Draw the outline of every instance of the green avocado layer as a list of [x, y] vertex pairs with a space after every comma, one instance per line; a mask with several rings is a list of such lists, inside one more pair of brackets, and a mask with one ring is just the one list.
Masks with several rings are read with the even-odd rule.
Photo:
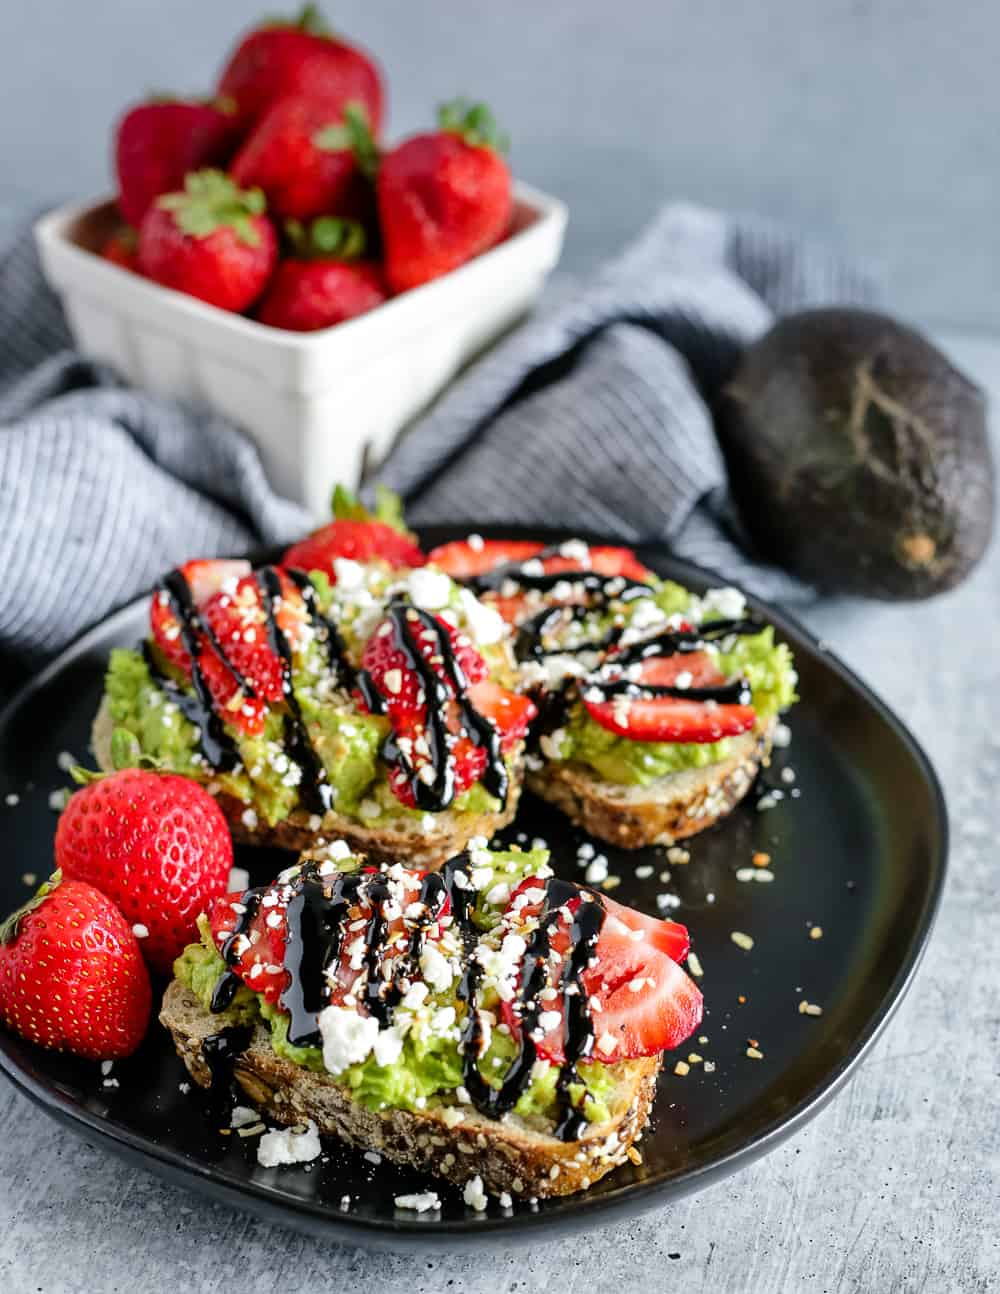
[[[371, 1110], [394, 1108], [417, 1110], [435, 1106], [463, 1085], [462, 1060], [455, 1039], [445, 1036], [417, 1036], [413, 1030], [405, 1038], [401, 1055], [391, 1065], [379, 1066], [373, 1056], [344, 1070], [335, 1081], [350, 1088], [354, 1098]], [[250, 1024], [261, 1018], [271, 1030], [271, 1044], [278, 1055], [313, 1072], [324, 1073], [323, 1054], [320, 1048], [294, 1046], [287, 1040], [288, 1015], [242, 984], [228, 1010], [218, 1016], [220, 1028], [233, 1024]], [[194, 993], [208, 1011], [214, 987], [227, 968], [213, 942], [207, 919], [199, 919], [201, 942], [188, 946], [174, 964], [174, 976]], [[608, 1104], [616, 1083], [606, 1066], [596, 1062], [578, 1065], [581, 1082], [569, 1088], [575, 1104], [588, 1096], [582, 1110], [589, 1121], [600, 1123], [610, 1118]], [[537, 1065], [531, 1083], [514, 1107], [521, 1117], [555, 1117], [558, 1067]], [[479, 1069], [489, 1083], [498, 1086], [517, 1050], [510, 1037], [493, 1029], [488, 1049], [479, 1061]], [[534, 874], [546, 854], [511, 852], [492, 853], [493, 869], [513, 888], [522, 877]], [[473, 917], [485, 933], [497, 924], [502, 908], [489, 906], [481, 896]], [[430, 995], [435, 1004], [465, 1010], [450, 993]]]
[[[726, 759], [731, 752], [732, 739], [723, 739], [714, 743], [661, 743], [633, 741], [609, 731], [591, 718], [581, 702], [571, 706], [569, 719], [548, 752], [563, 760], [575, 760], [591, 766], [607, 781], [627, 785], [646, 785], [663, 776], [686, 769], [703, 767]], [[736, 637], [731, 650], [718, 655], [719, 668], [727, 677], [742, 676], [749, 683], [759, 722], [766, 722], [795, 702], [797, 677], [791, 652], [786, 644], [774, 642], [774, 627], [768, 626], [758, 635]]]
[[[142, 655], [134, 650], [116, 649], [112, 652], [104, 686], [114, 726], [126, 728], [136, 736], [143, 754], [161, 762], [164, 767], [218, 787], [247, 806], [270, 827], [285, 819], [298, 803], [298, 791], [282, 748], [283, 716], [275, 710], [268, 714], [263, 734], [252, 738], [228, 723], [223, 726], [237, 746], [243, 767], [234, 774], [220, 772], [208, 766], [200, 755], [198, 730], [170, 703], [155, 682]], [[385, 717], [365, 715], [335, 703], [335, 699], [318, 700], [311, 658], [296, 660], [295, 691], [313, 745], [322, 760], [333, 792], [335, 809], [346, 816], [361, 817], [368, 825], [399, 818], [420, 819], [425, 815], [402, 805], [390, 790], [379, 752], [390, 727]], [[478, 782], [456, 797], [449, 809], [454, 812], [478, 814], [498, 811], [500, 803]]]

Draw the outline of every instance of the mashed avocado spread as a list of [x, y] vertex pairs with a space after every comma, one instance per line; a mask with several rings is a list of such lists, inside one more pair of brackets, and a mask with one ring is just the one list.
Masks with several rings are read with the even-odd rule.
[[[374, 1054], [338, 1074], [335, 1080], [351, 1089], [353, 1097], [369, 1109], [399, 1108], [409, 1110], [434, 1108], [463, 1084], [462, 1060], [454, 1030], [439, 1032], [414, 1026], [406, 1033], [399, 1056], [390, 1064], [378, 1064]], [[263, 1021], [270, 1030], [272, 1047], [279, 1056], [314, 1072], [326, 1072], [321, 1048], [293, 1046], [288, 1040], [288, 1015], [243, 984], [227, 1011], [218, 1016], [219, 1027]], [[209, 1010], [213, 989], [226, 967], [214, 944], [206, 917], [199, 920], [201, 942], [188, 946], [174, 964], [174, 974]], [[582, 1062], [577, 1068], [581, 1082], [570, 1089], [574, 1104], [587, 1097], [583, 1112], [591, 1123], [609, 1119], [608, 1101], [616, 1084], [606, 1065]], [[514, 1107], [521, 1117], [553, 1117], [558, 1066], [538, 1062], [530, 1084]], [[508, 891], [522, 879], [545, 868], [546, 851], [490, 853], [492, 872], [489, 894], [498, 880]], [[498, 1086], [517, 1050], [510, 1037], [494, 1028], [478, 1067], [488, 1082]], [[443, 1010], [465, 1011], [464, 1005], [456, 1001], [454, 983], [447, 989], [433, 989], [428, 997], [423, 1019]], [[474, 915], [487, 940], [506, 903], [490, 902], [481, 891]], [[498, 1006], [481, 1000], [480, 1006]]]
[[[579, 701], [570, 706], [568, 722], [545, 742], [545, 752], [551, 759], [579, 761], [592, 767], [607, 781], [628, 785], [647, 785], [663, 776], [686, 769], [704, 767], [726, 759], [732, 751], [732, 738], [712, 743], [666, 743], [634, 741], [611, 732], [592, 719]], [[791, 652], [786, 644], [774, 642], [774, 629], [770, 625], [755, 635], [734, 636], [726, 645], [731, 649], [717, 653], [718, 668], [727, 678], [740, 676], [749, 683], [759, 724], [770, 720], [796, 701], [797, 677]], [[668, 615], [684, 614], [697, 605], [702, 622], [707, 624], [724, 614], [711, 593], [702, 601], [677, 584], [668, 581], [659, 587], [653, 600], [661, 611]]]

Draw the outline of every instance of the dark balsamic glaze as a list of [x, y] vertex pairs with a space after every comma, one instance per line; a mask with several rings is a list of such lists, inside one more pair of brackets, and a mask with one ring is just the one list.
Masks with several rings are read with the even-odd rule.
[[209, 1094], [216, 1098], [228, 1095], [232, 1081], [236, 1061], [250, 1043], [253, 1033], [253, 1027], [240, 1025], [228, 1027], [215, 1034], [203, 1039], [201, 1047], [202, 1056], [210, 1074]]
[[[486, 752], [486, 768], [481, 779], [486, 790], [505, 805], [509, 780], [497, 730], [489, 720], [478, 713], [468, 696], [469, 682], [455, 654], [446, 628], [433, 616], [402, 599], [395, 599], [386, 610], [395, 643], [404, 655], [408, 669], [417, 675], [423, 692], [426, 717], [425, 734], [429, 754], [425, 767], [432, 769], [433, 779], [427, 783], [419, 776], [417, 766], [402, 749], [394, 733], [389, 735], [381, 753], [387, 764], [401, 768], [411, 786], [417, 808], [435, 813], [448, 807], [455, 795], [454, 768], [450, 755], [447, 706], [452, 699], [457, 703], [463, 728], [473, 744]], [[356, 682], [370, 712], [384, 715], [387, 702], [368, 671], [361, 671]], [[432, 658], [440, 660], [447, 682], [439, 676], [421, 650], [416, 633], [434, 635]]]
[[142, 653], [153, 682], [169, 701], [197, 728], [201, 752], [212, 767], [224, 772], [233, 770], [241, 762], [238, 750], [212, 706], [212, 699], [199, 667], [192, 670], [193, 694], [186, 691], [164, 673], [157, 661], [149, 643], [144, 641], [142, 645]]
[[356, 685], [356, 671], [349, 659], [345, 642], [337, 626], [319, 611], [315, 588], [304, 571], [288, 567], [285, 572], [301, 592], [313, 628], [326, 646], [329, 665], [341, 688], [348, 691]]
[[[358, 1004], [384, 1028], [390, 1023], [407, 981], [416, 976], [428, 929], [440, 919], [447, 898], [453, 923], [465, 946], [468, 960], [457, 992], [467, 1011], [461, 1035], [464, 1085], [476, 1110], [495, 1119], [512, 1109], [529, 1085], [538, 1050], [532, 1036], [545, 1005], [540, 996], [553, 975], [549, 954], [557, 926], [568, 933], [569, 947], [554, 987], [562, 994], [565, 1060], [555, 1086], [559, 1113], [556, 1134], [565, 1141], [578, 1140], [587, 1120], [569, 1092], [578, 1079], [577, 1064], [593, 1052], [594, 1028], [583, 976], [595, 951], [606, 914], [602, 900], [570, 882], [548, 879], [538, 926], [529, 938], [520, 971], [516, 1010], [520, 1023], [518, 1051], [497, 1089], [487, 1082], [478, 1068], [484, 1040], [481, 1016], [475, 1002], [484, 969], [474, 954], [481, 933], [473, 921], [475, 892], [462, 875], [471, 864], [466, 852], [422, 879], [416, 913], [408, 905], [404, 924], [410, 933], [406, 946], [385, 965], [391, 937], [384, 907], [392, 895], [386, 873], [320, 873], [315, 862], [306, 863], [295, 878], [273, 890], [286, 900], [287, 939], [283, 965], [288, 977], [278, 1003], [289, 1015], [288, 1040], [295, 1046], [322, 1046], [318, 1017], [330, 999], [326, 972], [340, 960], [351, 923], [350, 910], [364, 904], [370, 909], [363, 929], [362, 986]], [[233, 970], [268, 888], [248, 890], [240, 899], [243, 909], [220, 951], [227, 968], [217, 983], [210, 1009], [218, 1013], [229, 1007], [240, 981]], [[235, 1047], [236, 1029], [215, 1034], [218, 1066]], [[251, 1032], [247, 1029], [241, 1043], [245, 1048]]]
[[277, 619], [276, 604], [282, 597], [281, 577], [273, 566], [266, 566], [255, 574], [265, 615], [269, 646], [282, 662], [282, 687], [286, 706], [285, 723], [285, 745], [288, 754], [301, 770], [301, 781], [298, 788], [302, 805], [311, 812], [325, 814], [332, 806], [333, 794], [325, 767], [313, 745], [293, 688], [292, 650], [289, 643]]
[[593, 1050], [594, 1036], [592, 1016], [582, 976], [594, 954], [606, 913], [602, 900], [572, 883], [552, 878], [546, 883], [545, 898], [538, 925], [528, 942], [520, 972], [518, 1002], [515, 1011], [520, 1020], [518, 1051], [498, 1089], [488, 1083], [477, 1066], [483, 1043], [482, 1021], [474, 1000], [482, 977], [482, 965], [473, 955], [469, 961], [458, 988], [458, 997], [468, 1005], [462, 1035], [464, 1084], [476, 1109], [494, 1119], [510, 1111], [531, 1082], [532, 1071], [539, 1054], [533, 1036], [545, 1005], [539, 995], [549, 985], [551, 936], [557, 927], [565, 924], [564, 906], [574, 899], [582, 900], [569, 920], [570, 955], [563, 961], [558, 986], [562, 994], [564, 1026], [564, 1060], [555, 1089], [560, 1114], [555, 1134], [565, 1141], [578, 1139], [586, 1123], [585, 1115], [573, 1105], [569, 1088], [578, 1079], [576, 1065]]

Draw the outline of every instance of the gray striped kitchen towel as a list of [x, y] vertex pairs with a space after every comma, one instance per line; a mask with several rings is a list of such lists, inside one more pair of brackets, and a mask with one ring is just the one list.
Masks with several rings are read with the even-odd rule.
[[[670, 205], [628, 252], [587, 282], [559, 281], [532, 317], [464, 375], [405, 437], [379, 476], [403, 494], [413, 521], [519, 522], [595, 529], [629, 540], [663, 538], [679, 552], [764, 595], [795, 600], [810, 595], [797, 581], [756, 561], [740, 542], [706, 399], [729, 371], [742, 346], [765, 330], [775, 314], [809, 304], [872, 301], [870, 279], [824, 252], [770, 226], [686, 205]], [[16, 239], [0, 263], [0, 665], [6, 671], [35, 667], [89, 625], [149, 586], [163, 569], [193, 556], [238, 552], [260, 542], [285, 542], [306, 528], [304, 511], [271, 491], [250, 441], [217, 416], [125, 388], [113, 373], [74, 354], [58, 303], [44, 285], [29, 235]]]
[[584, 285], [558, 284], [534, 315], [448, 390], [431, 412], [405, 437], [378, 476], [403, 495], [413, 523], [459, 519], [484, 523], [508, 521], [595, 529], [629, 542], [664, 539], [675, 552], [766, 598], [802, 602], [814, 594], [797, 579], [759, 560], [749, 549], [730, 500], [726, 470], [713, 428], [709, 404], [746, 344], [764, 332], [778, 314], [822, 304], [873, 304], [878, 294], [870, 274], [762, 219], [730, 217], [690, 204], [670, 204], [627, 251]]

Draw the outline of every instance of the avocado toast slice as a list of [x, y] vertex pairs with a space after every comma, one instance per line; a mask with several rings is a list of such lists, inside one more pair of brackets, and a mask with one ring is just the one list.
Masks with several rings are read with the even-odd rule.
[[439, 571], [398, 568], [376, 556], [368, 561], [333, 558], [328, 571], [269, 565], [254, 572], [246, 562], [193, 562], [168, 574], [152, 597], [150, 635], [138, 650], [112, 652], [104, 697], [93, 731], [94, 752], [102, 769], [111, 767], [111, 737], [115, 727], [129, 730], [147, 760], [200, 781], [216, 796], [239, 840], [299, 850], [335, 835], [372, 854], [434, 867], [462, 848], [473, 835], [493, 833], [513, 818], [521, 786], [523, 737], [534, 706], [507, 686], [517, 681], [503, 620]]
[[516, 627], [515, 648], [522, 679], [538, 703], [537, 747], [529, 753], [526, 786], [595, 836], [626, 848], [669, 843], [704, 830], [726, 815], [747, 792], [770, 751], [780, 713], [795, 701], [796, 673], [788, 646], [775, 642], [773, 628], [749, 614], [743, 596], [735, 589], [713, 589], [700, 597], [645, 568], [628, 548], [592, 547], [576, 539], [554, 547], [480, 540], [446, 545], [429, 556], [501, 613]]
[[236, 1039], [231, 1077], [259, 1109], [286, 1126], [312, 1120], [320, 1131], [462, 1184], [479, 1175], [487, 1191], [542, 1197], [582, 1190], [627, 1157], [648, 1116], [663, 1051], [686, 1040], [701, 1020], [701, 994], [677, 963], [689, 949], [685, 927], [634, 912], [601, 895], [552, 877], [545, 851], [489, 851], [480, 839], [441, 872], [430, 875], [387, 864], [375, 871], [339, 842], [284, 873], [272, 887], [220, 899], [200, 924], [202, 939], [180, 957], [160, 1015], [194, 1080], [204, 1086], [230, 1078], [214, 1062], [218, 1038]]

